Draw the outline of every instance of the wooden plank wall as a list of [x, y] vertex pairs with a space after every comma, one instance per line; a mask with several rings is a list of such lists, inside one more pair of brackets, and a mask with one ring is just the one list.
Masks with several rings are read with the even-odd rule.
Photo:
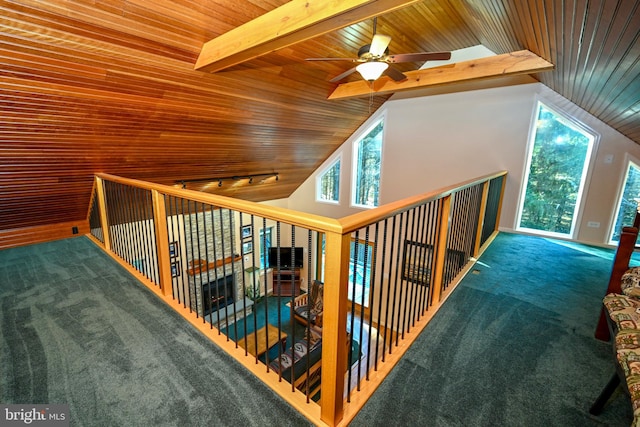
[[[90, 233], [89, 224], [87, 220], [81, 221], [73, 221], [61, 223], [30, 227], [0, 231], [0, 250], [9, 248], [34, 244], [80, 236]], [[77, 231], [73, 229], [76, 227]]]

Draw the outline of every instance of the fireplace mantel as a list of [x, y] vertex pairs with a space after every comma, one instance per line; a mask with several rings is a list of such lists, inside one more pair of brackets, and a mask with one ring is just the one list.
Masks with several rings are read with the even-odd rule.
[[205, 260], [197, 259], [189, 262], [189, 269], [187, 269], [187, 275], [194, 276], [202, 272], [220, 267], [224, 265], [242, 260], [240, 256], [231, 256], [223, 259], [218, 260], [210, 262], [207, 264]]

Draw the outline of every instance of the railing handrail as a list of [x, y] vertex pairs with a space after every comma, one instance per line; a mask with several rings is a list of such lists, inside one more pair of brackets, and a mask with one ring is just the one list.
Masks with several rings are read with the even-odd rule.
[[282, 221], [295, 225], [321, 232], [334, 232], [340, 234], [345, 234], [357, 230], [365, 225], [374, 223], [408, 209], [451, 194], [461, 190], [506, 174], [508, 172], [503, 170], [424, 193], [405, 198], [371, 209], [356, 213], [337, 219], [281, 207], [275, 206], [192, 190], [134, 179], [122, 177], [104, 173], [97, 173], [96, 176], [100, 178], [123, 184], [130, 184], [144, 189], [158, 191], [164, 194], [177, 197], [184, 197], [197, 202], [210, 204], [221, 207], [259, 216], [276, 221]]
[[388, 203], [382, 206], [349, 215], [338, 220], [342, 227], [342, 234], [351, 232], [402, 212], [412, 208], [449, 195], [464, 189], [478, 184], [508, 174], [505, 170], [470, 179], [457, 184], [443, 187], [435, 190], [401, 199], [397, 201]]
[[154, 190], [166, 195], [186, 198], [193, 201], [209, 204], [219, 207], [231, 209], [277, 221], [282, 221], [297, 226], [305, 227], [317, 231], [342, 233], [342, 228], [336, 219], [276, 206], [262, 204], [255, 202], [238, 199], [226, 196], [218, 195], [192, 190], [179, 188], [162, 184], [154, 183], [102, 173], [97, 173], [96, 177], [123, 184], [129, 184], [152, 191]]
[[[154, 233], [143, 247], [154, 246], [155, 277], [146, 284], [169, 303], [174, 305], [177, 292], [178, 303], [189, 309], [188, 320], [200, 327], [193, 319], [206, 316], [197, 309], [201, 297], [191, 283], [175, 284], [170, 247], [170, 241], [176, 239], [174, 221], [180, 223], [180, 218], [168, 218], [173, 215], [185, 215], [184, 205], [171, 207], [171, 199], [187, 200], [186, 215], [195, 214], [195, 245], [191, 240], [192, 252], [197, 249], [197, 256], [184, 255], [183, 266], [189, 259], [200, 260], [201, 236], [212, 234], [214, 246], [217, 232], [213, 228], [202, 235], [199, 230], [198, 213], [211, 210], [211, 225], [214, 211], [220, 209], [229, 210], [229, 222], [236, 214], [241, 226], [245, 225], [243, 215], [255, 216], [277, 222], [278, 247], [281, 223], [291, 227], [291, 243], [295, 244], [295, 227], [308, 228], [309, 284], [311, 280], [312, 230], [318, 243], [323, 238], [324, 306], [322, 320], [322, 355], [320, 410], [311, 419], [320, 424], [342, 425], [346, 409], [353, 415], [364, 401], [358, 399], [345, 406], [345, 391], [351, 396], [351, 373], [348, 356], [343, 350], [351, 345], [347, 333], [347, 317], [350, 309], [353, 323], [357, 301], [348, 294], [353, 234], [365, 229], [365, 245], [372, 239], [376, 244], [375, 254], [370, 280], [373, 302], [373, 285], [377, 286], [378, 310], [358, 310], [361, 324], [373, 325], [378, 334], [375, 339], [375, 356], [376, 372], [389, 372], [408, 347], [398, 342], [399, 334], [404, 338], [411, 328], [413, 339], [426, 325], [433, 312], [425, 315], [425, 310], [437, 310], [455, 286], [453, 278], [467, 273], [469, 260], [481, 252], [480, 247], [492, 237], [481, 238], [484, 226], [496, 233], [507, 171], [499, 171], [335, 219], [276, 206], [102, 173], [95, 174], [99, 206], [90, 208], [106, 229], [110, 228], [107, 196], [114, 198], [115, 219], [130, 218], [132, 223], [138, 220], [140, 209], [148, 216], [147, 205], [118, 211], [122, 206], [117, 201], [126, 190], [120, 187], [128, 186], [146, 190], [146, 200], [151, 202]], [[133, 265], [135, 250], [131, 252], [121, 230], [115, 230], [115, 247], [126, 265]], [[417, 282], [403, 275], [408, 265], [410, 271], [428, 271], [429, 278]], [[244, 241], [231, 232], [229, 237], [232, 245], [244, 255]], [[223, 339], [214, 334], [209, 338], [226, 348], [230, 337]], [[112, 251], [108, 229], [104, 234], [103, 246], [108, 252]], [[368, 396], [376, 388], [384, 374], [368, 384]], [[281, 387], [269, 379], [269, 367], [261, 375], [274, 389]], [[487, 197], [499, 191], [498, 202], [487, 205]], [[238, 361], [252, 369], [246, 358], [231, 352]], [[208, 243], [205, 237], [203, 260], [209, 261]], [[491, 210], [496, 213], [485, 223], [485, 210]], [[420, 288], [420, 307], [412, 302]], [[342, 371], [346, 365], [349, 373], [347, 387]], [[381, 351], [383, 367], [378, 371], [378, 350]], [[430, 249], [407, 249], [407, 243]], [[450, 262], [449, 252], [463, 254]], [[226, 254], [224, 237], [222, 233], [221, 255]], [[361, 361], [357, 360], [359, 390]], [[296, 405], [304, 414], [309, 413], [309, 408]], [[180, 233], [188, 233], [178, 230], [175, 244], [180, 242]], [[242, 277], [242, 284], [241, 295], [245, 294], [245, 283]], [[264, 289], [266, 295], [269, 281], [265, 279]], [[371, 368], [367, 357], [366, 375]], [[213, 246], [213, 259], [219, 258]], [[291, 392], [298, 386], [291, 382]], [[500, 186], [491, 185], [496, 178]], [[189, 234], [193, 240], [193, 230], [189, 228]], [[211, 331], [215, 324], [210, 320]]]

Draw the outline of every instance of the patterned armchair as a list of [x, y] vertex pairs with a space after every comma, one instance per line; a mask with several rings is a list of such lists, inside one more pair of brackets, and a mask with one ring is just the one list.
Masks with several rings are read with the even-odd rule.
[[627, 270], [621, 277], [620, 284], [621, 293], [610, 293], [604, 297], [603, 304], [610, 333], [613, 338], [612, 343], [612, 348], [616, 363], [616, 371], [591, 407], [589, 412], [594, 415], [599, 414], [620, 383], [624, 384], [627, 393], [631, 400], [634, 417], [633, 426], [640, 426], [640, 275], [640, 267], [634, 267]]

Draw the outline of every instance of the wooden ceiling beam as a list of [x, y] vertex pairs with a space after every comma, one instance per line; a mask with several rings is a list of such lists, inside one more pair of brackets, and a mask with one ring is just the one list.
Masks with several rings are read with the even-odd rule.
[[200, 71], [215, 72], [311, 38], [346, 27], [373, 17], [380, 15], [417, 3], [422, 0], [348, 0], [336, 2], [335, 0], [293, 0], [204, 44], [194, 68]]
[[403, 81], [397, 82], [387, 77], [383, 77], [373, 82], [373, 88], [369, 82], [363, 80], [341, 84], [329, 95], [328, 100], [355, 98], [369, 96], [373, 93], [379, 95], [457, 82], [463, 82], [522, 74], [532, 74], [552, 70], [554, 65], [531, 52], [525, 50], [515, 52], [471, 60], [433, 68], [405, 72], [407, 79]]

